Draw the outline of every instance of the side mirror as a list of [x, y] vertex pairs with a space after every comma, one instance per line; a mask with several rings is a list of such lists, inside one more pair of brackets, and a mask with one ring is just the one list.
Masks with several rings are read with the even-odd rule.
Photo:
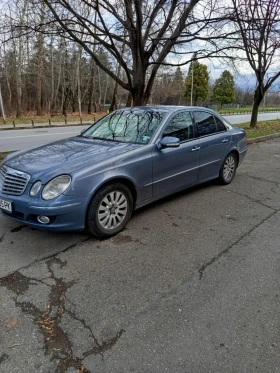
[[176, 137], [166, 136], [158, 143], [158, 147], [159, 149], [166, 148], [176, 148], [180, 146], [180, 140]]

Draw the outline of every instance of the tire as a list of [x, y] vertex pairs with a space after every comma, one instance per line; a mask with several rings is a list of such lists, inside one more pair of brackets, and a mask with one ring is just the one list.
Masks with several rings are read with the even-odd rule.
[[87, 230], [92, 234], [100, 238], [108, 238], [120, 232], [126, 225], [130, 219], [133, 208], [133, 199], [130, 190], [123, 183], [112, 183], [101, 188], [93, 197], [89, 205], [86, 220]]
[[235, 175], [237, 167], [237, 158], [235, 154], [233, 153], [229, 153], [225, 159], [220, 170], [219, 177], [221, 184], [225, 185], [231, 183]]

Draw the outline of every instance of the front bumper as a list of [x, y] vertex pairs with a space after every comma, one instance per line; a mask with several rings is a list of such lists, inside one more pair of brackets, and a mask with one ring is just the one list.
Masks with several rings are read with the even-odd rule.
[[[62, 195], [50, 201], [45, 201], [39, 198], [33, 198], [26, 194], [19, 196], [12, 196], [0, 193], [0, 199], [3, 199], [12, 202], [12, 211], [11, 213], [5, 210], [2, 210], [3, 215], [12, 219], [23, 223], [29, 226], [39, 229], [51, 231], [66, 231], [83, 230], [85, 227], [85, 221], [88, 204], [90, 200], [90, 195], [76, 196], [68, 196]], [[38, 216], [46, 216], [50, 218], [50, 223], [46, 224], [40, 223], [37, 219]]]

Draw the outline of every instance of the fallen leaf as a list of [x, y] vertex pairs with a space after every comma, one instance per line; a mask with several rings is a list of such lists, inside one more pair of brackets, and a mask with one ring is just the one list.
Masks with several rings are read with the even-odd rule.
[[11, 321], [6, 324], [6, 327], [10, 329], [15, 327], [16, 326], [18, 321], [17, 320], [16, 318], [13, 318]]

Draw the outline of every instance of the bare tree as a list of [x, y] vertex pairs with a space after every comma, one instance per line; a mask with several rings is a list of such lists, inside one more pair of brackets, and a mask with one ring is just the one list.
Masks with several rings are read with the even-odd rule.
[[[52, 26], [52, 33], [60, 34], [81, 45], [86, 52], [91, 56], [95, 63], [117, 82], [121, 87], [130, 92], [133, 100], [133, 105], [142, 105], [147, 103], [151, 94], [154, 81], [160, 65], [165, 64], [176, 66], [188, 63], [196, 50], [196, 58], [215, 56], [224, 50], [222, 41], [225, 35], [223, 25], [217, 26], [217, 17], [215, 11], [216, 2], [209, 0], [191, 0], [187, 1], [177, 0], [158, 0], [154, 1], [148, 0], [89, 0], [43, 0], [46, 5], [51, 16], [47, 21], [48, 27]], [[100, 45], [110, 54], [112, 65], [120, 65], [121, 71], [120, 75], [115, 69], [111, 69], [100, 61], [96, 52], [95, 45]], [[219, 47], [216, 42], [219, 38]], [[122, 45], [125, 49], [122, 54]]]
[[232, 18], [241, 37], [242, 44], [236, 46], [244, 50], [248, 61], [255, 74], [257, 82], [254, 94], [254, 99], [250, 127], [256, 127], [259, 107], [263, 99], [265, 94], [280, 75], [280, 61], [279, 57], [280, 47], [280, 4], [279, 0], [232, 0], [233, 7], [232, 14]]
[[[38, 46], [38, 54], [37, 81], [37, 114], [38, 116], [42, 115], [42, 91], [43, 79], [44, 59], [44, 37], [43, 33], [39, 33], [38, 36], [38, 42], [37, 40]], [[41, 5], [40, 3], [41, 9], [41, 18], [40, 20], [43, 25], [44, 21], [44, 10], [43, 12], [44, 2], [43, 4], [41, 0]]]
[[[16, 116], [19, 117], [22, 115], [22, 74], [23, 62], [24, 46], [24, 42], [21, 28], [24, 24], [27, 11], [28, 7], [28, 0], [25, 0], [16, 2], [17, 13], [18, 11], [19, 23], [20, 27], [16, 30], [19, 32], [13, 39], [14, 47], [14, 54], [16, 62], [16, 73], [15, 71], [16, 79]], [[11, 8], [9, 12], [14, 12]]]
[[[2, 71], [3, 68], [3, 72], [1, 71], [1, 76], [2, 78], [2, 73], [5, 78], [5, 81], [7, 88], [8, 95], [7, 93], [8, 108], [10, 113], [12, 112], [12, 96], [11, 79], [11, 75], [8, 70], [6, 61], [3, 60], [2, 52], [2, 48], [0, 48], [0, 60], [1, 62], [0, 67]], [[3, 55], [6, 56], [9, 54], [6, 51], [5, 44], [1, 42], [1, 47], [3, 47]], [[3, 66], [2, 64], [3, 62]]]

